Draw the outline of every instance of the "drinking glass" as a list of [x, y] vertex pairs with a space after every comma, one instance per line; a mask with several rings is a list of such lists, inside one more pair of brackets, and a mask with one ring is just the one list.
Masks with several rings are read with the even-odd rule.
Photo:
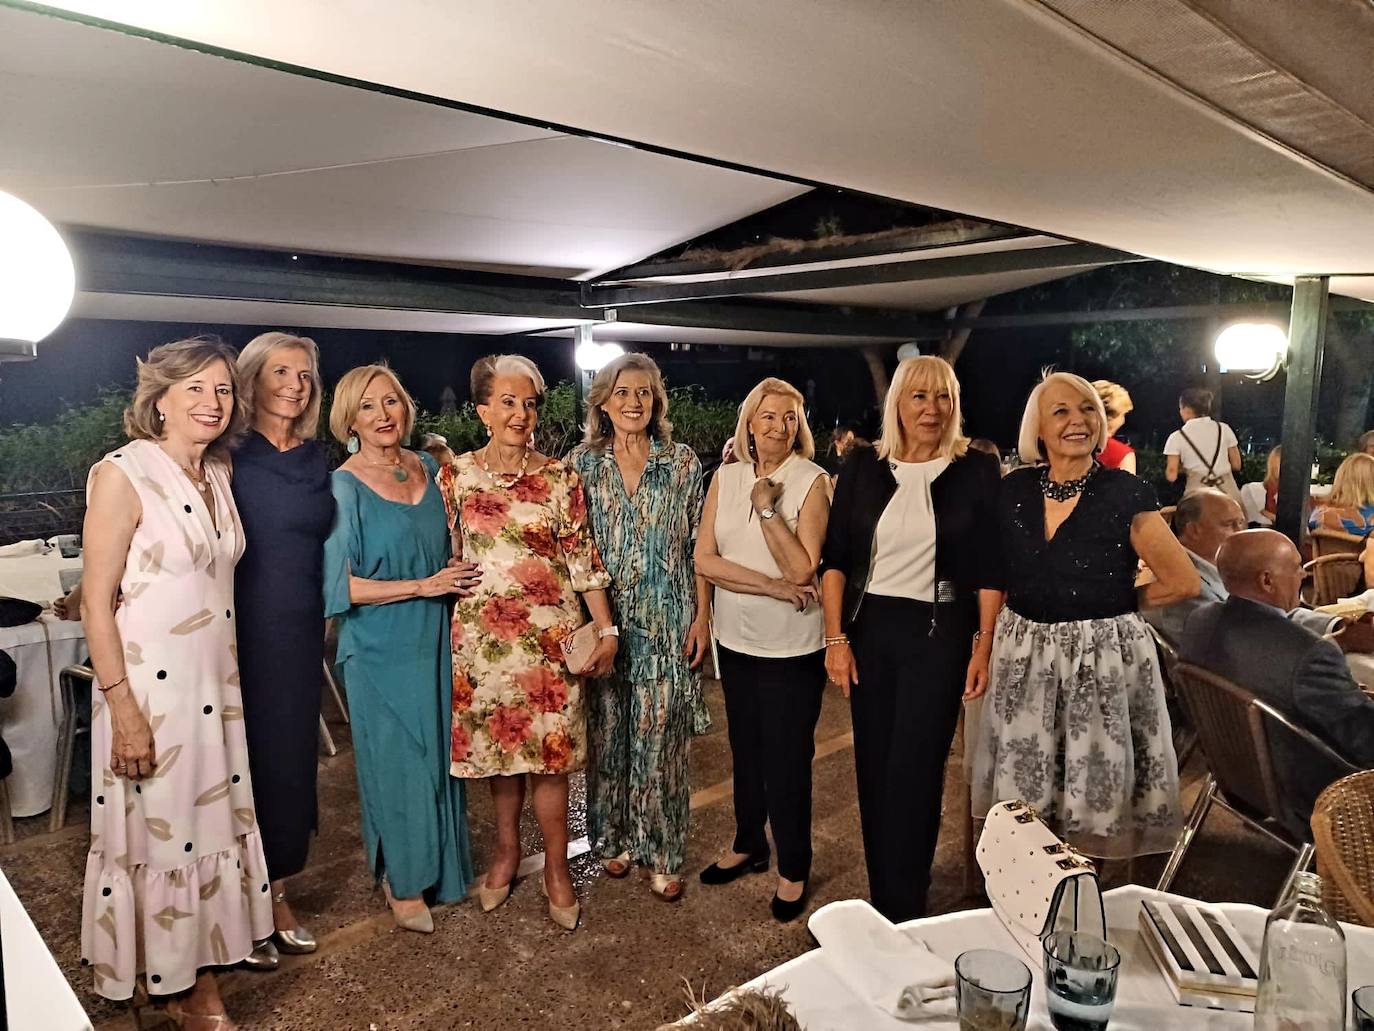
[[977, 949], [963, 952], [955, 961], [957, 1009], [960, 1031], [1024, 1031], [1028, 1014], [1031, 985], [1031, 972], [1025, 964], [1015, 957], [997, 950]]
[[1046, 936], [1043, 945], [1047, 1004], [1053, 1026], [1060, 1031], [1104, 1031], [1113, 1009], [1121, 956], [1118, 950], [1101, 938], [1084, 932], [1059, 931]]
[[1352, 994], [1352, 1000], [1353, 1022], [1355, 1031], [1374, 1031], [1374, 985], [1357, 988]]

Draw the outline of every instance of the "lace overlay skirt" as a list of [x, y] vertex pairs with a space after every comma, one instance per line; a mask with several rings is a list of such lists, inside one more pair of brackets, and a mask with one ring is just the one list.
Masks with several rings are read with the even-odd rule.
[[1004, 608], [999, 616], [991, 661], [991, 683], [983, 704], [972, 778], [973, 815], [981, 819], [995, 803], [1019, 797], [1036, 807], [1049, 826], [1080, 851], [1103, 859], [1170, 851], [1181, 826], [1177, 764], [1155, 646], [1140, 615], [1132, 613], [1112, 618], [1040, 624]]

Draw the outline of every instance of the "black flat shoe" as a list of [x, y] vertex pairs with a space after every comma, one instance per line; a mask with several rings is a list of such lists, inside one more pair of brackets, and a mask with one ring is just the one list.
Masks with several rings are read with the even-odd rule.
[[730, 867], [722, 867], [716, 862], [702, 870], [699, 876], [702, 884], [710, 886], [717, 886], [727, 884], [747, 874], [768, 871], [770, 860], [768, 852], [746, 858], [743, 862]]
[[774, 919], [781, 923], [791, 922], [805, 910], [808, 900], [808, 891], [804, 888], [802, 893], [795, 901], [784, 901], [775, 894], [771, 901], [771, 909]]

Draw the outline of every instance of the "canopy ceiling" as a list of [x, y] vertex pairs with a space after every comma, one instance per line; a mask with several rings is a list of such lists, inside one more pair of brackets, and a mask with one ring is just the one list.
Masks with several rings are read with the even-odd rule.
[[[906, 0], [825, 0], [801, 5], [785, 0], [648, 0], [632, 4], [601, 0], [472, 0], [458, 7], [415, 0], [348, 5], [344, 16], [337, 0], [205, 0], [191, 5], [149, 0], [74, 0], [52, 6], [327, 73], [774, 173], [920, 203], [1206, 269], [1248, 275], [1374, 273], [1374, 202], [1368, 178], [1374, 7], [1349, 0], [1139, 0], [1116, 4], [1092, 0]], [[1374, 279], [1337, 279], [1334, 289], [1374, 300]]]

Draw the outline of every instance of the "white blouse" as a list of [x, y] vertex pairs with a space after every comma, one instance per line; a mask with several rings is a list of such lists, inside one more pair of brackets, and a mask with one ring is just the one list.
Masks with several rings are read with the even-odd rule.
[[875, 595], [906, 598], [934, 603], [936, 543], [931, 484], [951, 463], [947, 457], [924, 462], [888, 461], [897, 482], [896, 491], [881, 515], [875, 531], [872, 569], [866, 592]]
[[[791, 603], [769, 597], [735, 592], [716, 585], [714, 592], [714, 631], [717, 642], [731, 650], [752, 656], [782, 658], [809, 654], [823, 647], [824, 617], [818, 602], [799, 613]], [[783, 576], [763, 537], [760, 515], [754, 512], [749, 496], [757, 479], [752, 462], [747, 460], [722, 466], [715, 475], [719, 484], [715, 522], [716, 549], [722, 558], [774, 578]], [[817, 478], [828, 475], [820, 466], [793, 453], [768, 477], [784, 487], [775, 507], [775, 516], [795, 531], [802, 506]]]

